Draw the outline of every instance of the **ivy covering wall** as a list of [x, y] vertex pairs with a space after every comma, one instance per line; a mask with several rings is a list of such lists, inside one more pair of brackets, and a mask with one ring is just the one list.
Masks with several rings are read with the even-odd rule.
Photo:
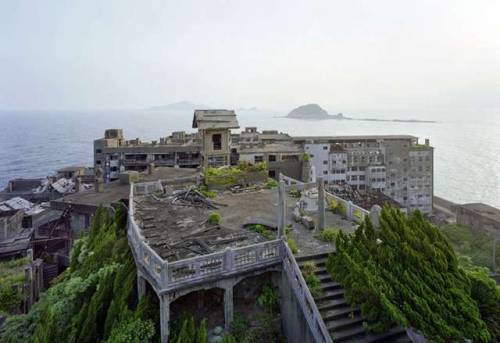
[[464, 337], [475, 342], [496, 342], [500, 336], [500, 295], [499, 290], [483, 268], [465, 269], [461, 267], [453, 249], [441, 232], [424, 218], [418, 211], [408, 216], [393, 208], [383, 208], [380, 219], [380, 228], [374, 229], [368, 219], [351, 236], [340, 232], [336, 240], [337, 253], [329, 257], [327, 267], [333, 278], [345, 287], [347, 300], [352, 304], [360, 305], [362, 313], [368, 318], [368, 328], [376, 332], [384, 331], [394, 326], [412, 327], [423, 333], [427, 338], [437, 342], [463, 341]]
[[123, 342], [149, 342], [157, 335], [156, 323], [158, 314], [156, 306], [152, 305], [152, 300], [147, 297], [137, 304], [136, 287], [136, 270], [126, 237], [126, 209], [119, 208], [114, 217], [110, 217], [107, 210], [100, 208], [96, 212], [90, 232], [77, 241], [72, 252], [71, 265], [42, 296], [28, 314], [9, 317], [0, 333], [0, 342]]

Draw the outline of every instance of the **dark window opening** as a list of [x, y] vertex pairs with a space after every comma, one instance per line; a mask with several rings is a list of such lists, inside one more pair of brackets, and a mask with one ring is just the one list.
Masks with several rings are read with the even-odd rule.
[[221, 134], [214, 134], [213, 136], [212, 134], [213, 150], [222, 150], [222, 138]]
[[269, 162], [275, 162], [276, 160], [276, 155], [269, 155]]

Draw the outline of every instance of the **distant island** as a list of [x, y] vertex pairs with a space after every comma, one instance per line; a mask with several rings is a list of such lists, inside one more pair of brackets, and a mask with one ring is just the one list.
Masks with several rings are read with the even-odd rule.
[[179, 102], [172, 103], [170, 104], [157, 106], [149, 107], [148, 110], [153, 111], [160, 111], [173, 110], [182, 111], [180, 110], [191, 111], [197, 109], [205, 109], [210, 107], [202, 104], [195, 104], [189, 101], [181, 101]]
[[331, 115], [325, 110], [317, 104], [306, 104], [298, 107], [292, 110], [285, 118], [297, 119], [302, 120], [349, 120], [366, 121], [389, 122], [417, 123], [436, 123], [436, 121], [423, 120], [411, 119], [388, 119], [366, 118], [357, 118], [347, 117], [342, 114], [344, 113], [339, 113], [335, 115]]

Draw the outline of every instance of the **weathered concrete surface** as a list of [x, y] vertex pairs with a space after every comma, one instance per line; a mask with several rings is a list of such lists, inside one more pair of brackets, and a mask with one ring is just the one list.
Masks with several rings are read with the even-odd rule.
[[285, 273], [283, 272], [281, 277], [280, 294], [280, 305], [282, 325], [282, 329], [285, 336], [286, 336], [289, 343], [314, 343], [314, 339], [312, 333], [311, 333], [306, 319], [299, 304]]

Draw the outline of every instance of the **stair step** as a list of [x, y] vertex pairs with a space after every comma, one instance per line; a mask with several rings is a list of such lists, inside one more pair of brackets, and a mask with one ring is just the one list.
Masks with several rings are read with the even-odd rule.
[[352, 318], [344, 318], [336, 320], [328, 321], [325, 323], [329, 331], [338, 332], [344, 331], [346, 329], [354, 327], [360, 327], [364, 330], [362, 323], [365, 321], [365, 317], [359, 315]]
[[325, 282], [333, 281], [330, 275], [328, 274], [318, 274], [320, 275], [316, 275], [322, 283]]
[[320, 304], [319, 305], [317, 301], [318, 310], [321, 311], [325, 311], [333, 309], [338, 308], [349, 306], [344, 298], [338, 298], [340, 299], [328, 300], [324, 301]]
[[340, 298], [343, 298], [344, 294], [344, 290], [340, 288], [338, 289], [336, 289], [324, 291], [322, 293], [319, 297], [315, 298], [315, 302], [317, 302], [325, 300]]
[[344, 307], [325, 311], [321, 311], [321, 315], [324, 321], [341, 319], [344, 318], [350, 318], [352, 319], [360, 315], [360, 311], [359, 308], [354, 308], [347, 306]]
[[338, 283], [334, 281], [329, 281], [331, 282], [322, 282], [321, 285], [322, 290], [325, 291], [333, 289], [337, 289], [341, 288], [341, 285]]
[[379, 334], [367, 334], [365, 340], [365, 342], [372, 343], [393, 342], [397, 341], [402, 342], [405, 340], [401, 341], [400, 339], [409, 339], [404, 329], [400, 327], [396, 327], [398, 328], [393, 328], [383, 333]]
[[356, 342], [360, 342], [361, 340], [360, 338], [365, 335], [365, 331], [364, 327], [361, 325], [348, 330], [334, 331], [331, 333], [333, 340], [335, 343], [342, 342], [349, 342], [347, 341]]
[[303, 262], [311, 260], [315, 260], [325, 258], [327, 258], [330, 253], [326, 252], [328, 253], [322, 253], [310, 255], [307, 255], [295, 257], [295, 259], [299, 264], [299, 262]]

